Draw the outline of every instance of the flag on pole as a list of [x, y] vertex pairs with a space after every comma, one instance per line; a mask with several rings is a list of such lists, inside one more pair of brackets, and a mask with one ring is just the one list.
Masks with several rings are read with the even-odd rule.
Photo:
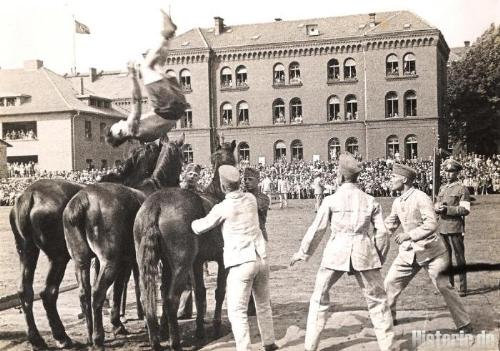
[[90, 30], [89, 27], [82, 23], [75, 20], [75, 32], [81, 34], [90, 34]]

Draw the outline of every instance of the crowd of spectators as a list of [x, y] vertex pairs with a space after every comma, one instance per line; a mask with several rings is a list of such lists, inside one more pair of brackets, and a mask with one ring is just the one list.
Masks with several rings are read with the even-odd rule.
[[26, 130], [27, 131], [20, 129], [22, 130], [10, 130], [5, 133], [4, 139], [7, 140], [34, 140], [37, 138], [35, 133], [32, 129]]
[[[314, 178], [321, 177], [325, 195], [334, 193], [338, 185], [336, 180], [338, 165], [337, 161], [320, 161], [312, 162], [300, 161], [292, 162], [280, 161], [272, 164], [254, 166], [260, 170], [261, 179], [268, 177], [271, 181], [271, 191], [277, 193], [279, 179], [287, 179], [289, 186], [288, 199], [314, 199]], [[46, 178], [58, 178], [88, 184], [95, 183], [102, 175], [117, 170], [108, 168], [99, 170], [95, 169], [79, 171], [63, 171], [57, 172], [39, 171], [34, 163], [22, 164], [9, 164], [9, 173], [12, 177], [0, 181], [0, 205], [12, 205], [15, 198], [29, 185], [37, 179]], [[464, 157], [455, 157], [464, 167], [459, 178], [469, 189], [471, 194], [476, 195], [496, 193], [500, 193], [500, 155], [494, 155], [490, 157], [474, 154], [468, 154]], [[362, 189], [373, 196], [397, 196], [390, 190], [390, 176], [394, 160], [389, 158], [363, 162], [363, 170], [359, 177], [359, 183]], [[409, 165], [418, 171], [415, 186], [430, 195], [432, 191], [432, 160], [405, 160], [401, 159], [396, 162]], [[202, 167], [200, 178], [200, 187], [205, 188], [213, 178], [213, 170], [209, 167]], [[248, 161], [243, 161], [239, 167], [243, 168], [249, 165]]]

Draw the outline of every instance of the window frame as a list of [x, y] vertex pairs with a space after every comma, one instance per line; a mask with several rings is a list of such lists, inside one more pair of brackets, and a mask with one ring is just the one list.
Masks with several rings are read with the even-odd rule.
[[340, 65], [339, 61], [335, 58], [332, 58], [328, 61], [327, 66], [327, 80], [330, 81], [336, 81], [340, 80]]
[[386, 94], [385, 99], [385, 117], [388, 118], [398, 118], [400, 117], [399, 112], [399, 98], [397, 92], [393, 91], [391, 91]]
[[[344, 80], [353, 80], [357, 79], [356, 61], [353, 58], [349, 57], [344, 62]], [[355, 64], [351, 65], [347, 65], [349, 61], [351, 61]]]
[[[416, 92], [413, 90], [408, 90], [404, 95], [404, 113], [405, 117], [417, 117], [418, 115], [418, 101]], [[410, 107], [411, 114], [408, 114], [408, 108]], [[408, 106], [409, 102], [411, 106]]]
[[[299, 161], [304, 159], [304, 155], [303, 144], [301, 140], [300, 139], [296, 139], [292, 141], [290, 145], [291, 153], [291, 160], [294, 161]], [[299, 157], [294, 157], [294, 156], [297, 152], [299, 155]]]
[[[358, 118], [358, 108], [357, 104], [358, 104], [356, 95], [352, 94], [350, 94], [346, 96], [345, 101], [345, 119], [346, 121], [357, 120]], [[349, 112], [351, 115], [351, 117], [348, 116]], [[349, 100], [354, 99], [354, 102]]]
[[[220, 117], [220, 126], [232, 126], [233, 124], [232, 108], [232, 104], [228, 102], [225, 102], [221, 104]], [[227, 118], [228, 122], [227, 124], [223, 122], [225, 117], [226, 119]], [[231, 107], [228, 109], [223, 107], [228, 106]]]
[[[327, 115], [328, 121], [341, 121], [340, 108], [341, 103], [340, 102], [340, 98], [336, 95], [332, 95], [328, 98], [327, 103]], [[332, 117], [332, 106], [334, 106], [337, 105], [338, 110], [334, 111], [335, 112]], [[336, 99], [337, 103], [332, 103], [332, 99]]]

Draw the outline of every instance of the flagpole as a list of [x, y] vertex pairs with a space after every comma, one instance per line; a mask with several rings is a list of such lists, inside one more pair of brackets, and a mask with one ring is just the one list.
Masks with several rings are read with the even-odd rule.
[[76, 75], [76, 34], [76, 21], [74, 13], [72, 16], [73, 18], [72, 30], [73, 34], [73, 66], [72, 71], [73, 69], [73, 75], [77, 76]]

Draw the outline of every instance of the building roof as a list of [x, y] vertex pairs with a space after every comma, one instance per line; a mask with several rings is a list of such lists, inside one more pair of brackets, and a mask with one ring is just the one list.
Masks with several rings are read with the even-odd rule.
[[123, 113], [111, 108], [97, 108], [90, 106], [77, 98], [78, 91], [74, 89], [70, 82], [63, 77], [44, 67], [36, 69], [0, 69], [0, 96], [20, 96], [24, 97], [26, 101], [20, 105], [12, 106], [0, 106], [0, 116], [23, 114], [78, 111], [101, 115], [116, 117], [123, 117]]
[[[239, 25], [225, 25], [222, 33], [217, 36], [213, 28], [196, 28], [172, 38], [171, 50], [202, 49], [209, 47], [215, 49], [250, 46], [256, 46], [297, 42], [304, 42], [354, 38], [366, 35], [377, 35], [387, 33], [404, 32], [437, 29], [418, 16], [409, 11], [380, 12], [375, 15], [375, 25], [370, 25], [370, 15], [366, 14], [287, 21], [278, 21], [267, 23]], [[316, 25], [320, 35], [309, 35], [306, 30], [306, 25]]]
[[470, 46], [463, 46], [465, 47], [460, 47], [450, 48], [449, 61], [450, 62], [460, 61], [464, 59], [467, 53], [471, 48]]

